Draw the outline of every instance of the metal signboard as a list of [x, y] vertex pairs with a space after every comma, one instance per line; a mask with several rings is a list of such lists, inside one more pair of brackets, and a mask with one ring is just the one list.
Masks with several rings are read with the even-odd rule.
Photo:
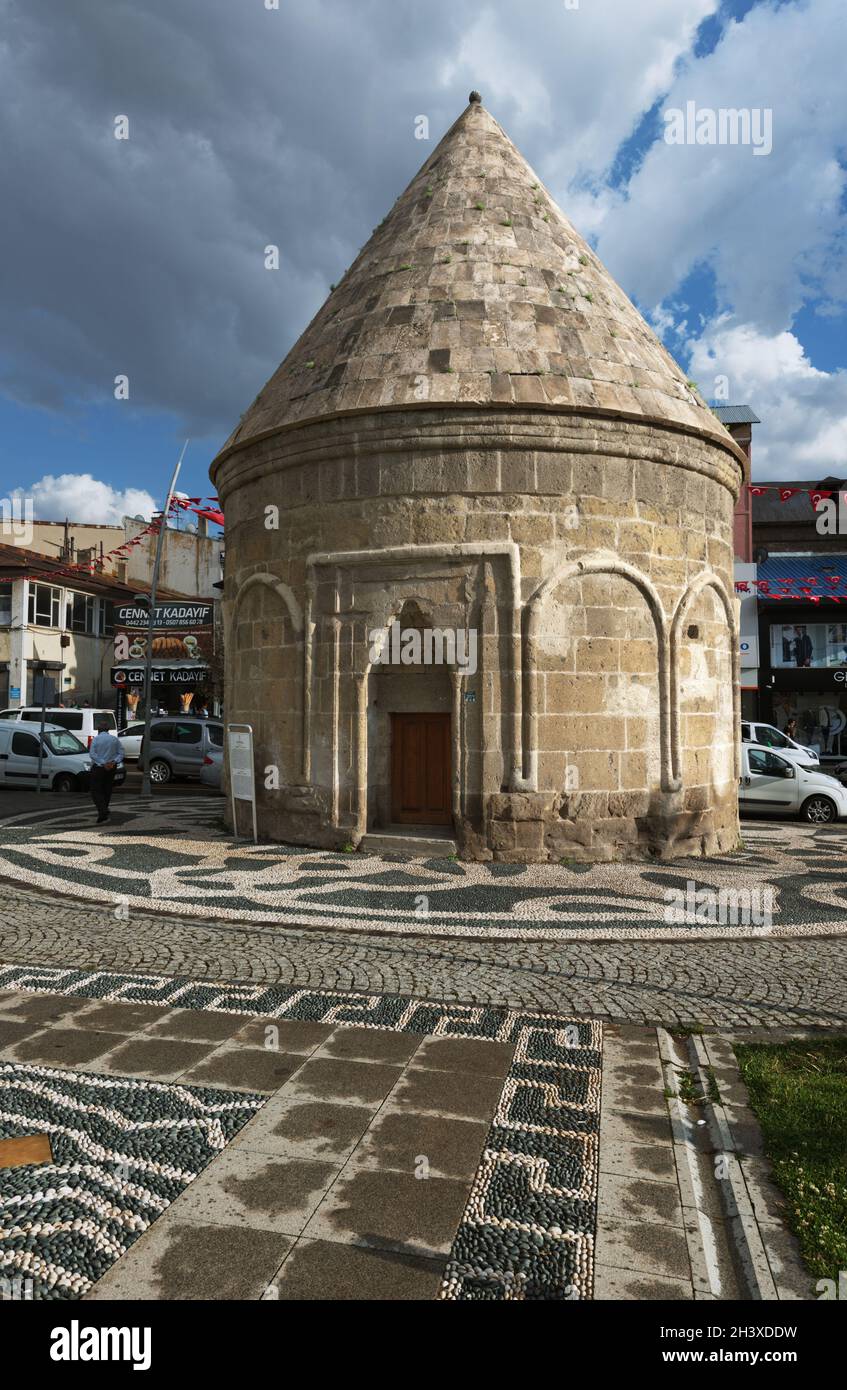
[[237, 837], [237, 815], [236, 804], [237, 800], [250, 801], [252, 808], [253, 840], [256, 844], [258, 840], [252, 725], [244, 724], [227, 724], [230, 786], [232, 805], [233, 830]]
[[[154, 604], [153, 630], [182, 629], [191, 630], [200, 627], [211, 626], [213, 622], [214, 605], [210, 602], [161, 601]], [[116, 628], [142, 629], [147, 631], [149, 624], [149, 612], [146, 606], [133, 604], [115, 605], [114, 612], [114, 623]]]
[[52, 705], [56, 697], [56, 683], [52, 678], [44, 676], [36, 676], [33, 683], [34, 689], [34, 703], [40, 705]]

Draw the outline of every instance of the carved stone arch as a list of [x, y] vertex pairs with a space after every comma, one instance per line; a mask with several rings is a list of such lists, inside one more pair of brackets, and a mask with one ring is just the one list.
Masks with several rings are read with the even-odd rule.
[[302, 635], [304, 626], [303, 613], [290, 587], [276, 576], [262, 571], [251, 575], [239, 588], [232, 605], [231, 622], [234, 626], [239, 607], [246, 594], [257, 586], [265, 586], [274, 591], [284, 602], [288, 611], [293, 628], [298, 635]]
[[671, 739], [674, 776], [681, 786], [680, 688], [679, 645], [682, 623], [695, 598], [709, 587], [717, 594], [725, 614], [730, 641], [733, 688], [733, 718], [734, 722], [733, 753], [734, 774], [736, 781], [740, 775], [740, 730], [741, 718], [740, 695], [740, 662], [739, 635], [735, 607], [720, 576], [709, 570], [697, 576], [690, 584], [678, 601], [670, 626], [671, 694]]
[[524, 769], [526, 789], [538, 790], [538, 717], [537, 654], [538, 632], [545, 602], [557, 587], [570, 578], [606, 574], [621, 578], [632, 584], [643, 596], [652, 620], [657, 648], [660, 754], [659, 760], [661, 789], [668, 792], [678, 790], [680, 784], [673, 767], [671, 743], [671, 695], [669, 625], [659, 594], [650, 580], [643, 572], [610, 551], [560, 562], [542, 581], [527, 602], [526, 637], [524, 667], [526, 686], [525, 707], [528, 711], [529, 728], [524, 743], [525, 758]]
[[[239, 585], [233, 598], [225, 606], [225, 649], [227, 653], [227, 709], [237, 706], [233, 696], [234, 682], [250, 693], [239, 698], [243, 709], [245, 702], [254, 709], [249, 718], [254, 727], [254, 739], [257, 757], [279, 766], [286, 787], [299, 783], [299, 748], [302, 736], [301, 679], [299, 672], [292, 681], [290, 693], [281, 701], [274, 699], [268, 681], [276, 690], [284, 674], [296, 668], [290, 657], [296, 662], [302, 661], [303, 613], [290, 587], [271, 572], [256, 572]], [[273, 664], [279, 660], [276, 652], [269, 657], [261, 656], [250, 640], [243, 645], [238, 638], [243, 606], [252, 597], [259, 600], [258, 612], [263, 614], [262, 622], [279, 624], [280, 642], [290, 655], [284, 667]], [[246, 680], [238, 671], [243, 657], [245, 661], [258, 666], [257, 679]], [[260, 598], [265, 592], [274, 595], [272, 610], [266, 610]]]

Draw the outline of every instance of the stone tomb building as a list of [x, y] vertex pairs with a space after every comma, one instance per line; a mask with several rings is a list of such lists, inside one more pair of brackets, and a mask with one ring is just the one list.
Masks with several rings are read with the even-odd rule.
[[[463, 857], [521, 862], [708, 854], [737, 844], [737, 643], [732, 541], [733, 508], [742, 478], [742, 453], [474, 93], [467, 108], [434, 151], [234, 431], [210, 469], [226, 513], [227, 717], [255, 728], [260, 832], [275, 839], [320, 846], [371, 845], [393, 835], [453, 836]], [[408, 664], [403, 660], [434, 631], [460, 641], [461, 662]], [[267, 767], [279, 769], [280, 788], [263, 786]]]

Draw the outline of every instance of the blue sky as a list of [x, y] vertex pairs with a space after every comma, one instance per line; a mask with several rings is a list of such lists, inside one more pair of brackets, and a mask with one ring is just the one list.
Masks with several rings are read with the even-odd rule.
[[[847, 476], [847, 258], [845, 254], [847, 6], [839, 0], [585, 0], [573, 9], [556, 0], [467, 4], [449, 0], [314, 0], [307, 6], [230, 5], [229, 0], [80, 0], [67, 14], [47, 0], [0, 0], [5, 44], [0, 53], [4, 100], [0, 123], [6, 193], [0, 341], [0, 493], [31, 489], [43, 517], [111, 520], [160, 498], [185, 437], [191, 436], [180, 486], [190, 494], [209, 495], [208, 465], [216, 451], [389, 207], [463, 107], [473, 86], [705, 395], [727, 376], [731, 401], [748, 401], [763, 419], [754, 439], [754, 473], [761, 478]], [[763, 158], [748, 148], [672, 147], [664, 141], [664, 113], [691, 100], [703, 107], [772, 110], [773, 151]], [[280, 246], [280, 271], [266, 272], [262, 257], [266, 243]], [[430, 119], [431, 142], [414, 140], [414, 121], [423, 112]], [[113, 378], [129, 375], [130, 400], [114, 400]], [[114, 119], [128, 115], [130, 140], [114, 140]]]

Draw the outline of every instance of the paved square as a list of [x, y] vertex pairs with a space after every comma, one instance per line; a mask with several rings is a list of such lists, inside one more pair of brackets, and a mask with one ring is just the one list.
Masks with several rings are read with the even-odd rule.
[[[591, 1297], [599, 1119], [600, 1024], [542, 1015], [339, 992], [277, 991], [269, 1013], [266, 989], [156, 978], [0, 967], [0, 1022], [26, 1021], [26, 1036], [13, 1033], [0, 1048], [4, 1079], [21, 1087], [24, 1074], [50, 1075], [43, 1124], [59, 1096], [136, 1096], [129, 1128], [144, 1105], [199, 1105], [241, 1119], [216, 1132], [216, 1154], [196, 1152], [194, 1165], [171, 1163], [171, 1126], [164, 1125], [159, 1146], [172, 1186], [156, 1191], [155, 1209], [132, 1214], [121, 1240], [89, 1221], [75, 1228], [68, 1267], [44, 1255], [36, 1297], [143, 1298], [294, 1298], [359, 1296], [466, 1299], [561, 1299]], [[57, 1033], [62, 1047], [85, 1056], [82, 1071], [21, 1067], [20, 1051], [55, 1052]], [[18, 1195], [0, 1188], [0, 1263], [28, 1273], [32, 1268], [18, 1251], [4, 1206]], [[89, 1116], [102, 1112], [83, 1103], [75, 1130], [78, 1146], [91, 1148]], [[122, 1195], [120, 1158], [101, 1142], [98, 1159], [120, 1168], [111, 1186]], [[102, 1207], [107, 1178], [84, 1174]], [[23, 1121], [19, 1105], [0, 1112], [8, 1125]], [[250, 1266], [245, 1235], [256, 1238], [257, 1264]], [[56, 1212], [38, 1230], [55, 1237]], [[225, 1232], [237, 1237], [230, 1262]], [[99, 1253], [94, 1262], [85, 1248], [92, 1240]], [[210, 1260], [222, 1261], [217, 1281]]]

